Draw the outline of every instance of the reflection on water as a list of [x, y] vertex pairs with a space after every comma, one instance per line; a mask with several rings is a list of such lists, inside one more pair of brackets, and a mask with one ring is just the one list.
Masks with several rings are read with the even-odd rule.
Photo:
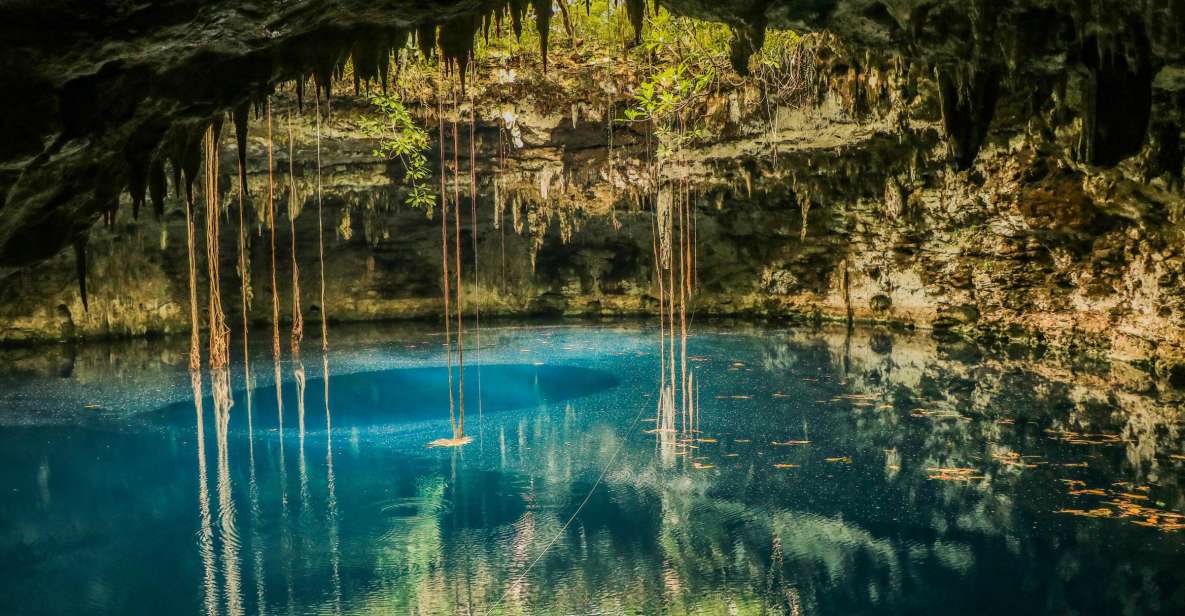
[[[0, 609], [5, 613], [600, 613], [1179, 613], [1185, 606], [1185, 532], [1177, 530], [1185, 505], [1179, 400], [1138, 375], [1116, 369], [1077, 373], [882, 332], [806, 331], [699, 332], [688, 336], [687, 377], [659, 359], [653, 329], [574, 328], [483, 330], [481, 418], [475, 428], [484, 448], [426, 449], [429, 436], [448, 428], [448, 390], [441, 339], [416, 330], [349, 336], [302, 377], [274, 382], [261, 370], [256, 389], [232, 391], [226, 370], [186, 381], [184, 362], [154, 362], [127, 352], [79, 361], [68, 378], [25, 371], [0, 400], [0, 563]], [[105, 377], [123, 386], [123, 404], [113, 397], [68, 403], [68, 394]], [[297, 409], [296, 429], [283, 427], [283, 405]], [[155, 391], [172, 391], [170, 400], [139, 402]], [[215, 436], [207, 469], [206, 425]], [[284, 365], [278, 372], [294, 378], [300, 365]]]
[[212, 616], [218, 613], [214, 561], [212, 518], [209, 498], [205, 448], [204, 412], [201, 374], [200, 370], [191, 370], [191, 377], [193, 392], [193, 402], [196, 414], [196, 442], [198, 462], [199, 510], [200, 527], [198, 537], [198, 551], [201, 556], [203, 573], [202, 586], [204, 593], [203, 602], [206, 613]]

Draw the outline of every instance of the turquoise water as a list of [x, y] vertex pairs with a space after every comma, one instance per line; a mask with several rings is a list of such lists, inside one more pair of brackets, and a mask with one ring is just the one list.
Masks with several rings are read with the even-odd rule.
[[300, 362], [284, 357], [278, 400], [268, 340], [254, 341], [250, 383], [241, 359], [229, 370], [230, 410], [213, 399], [214, 374], [203, 373], [197, 398], [177, 341], [0, 356], [0, 614], [453, 614], [778, 614], [1183, 613], [1185, 598], [1185, 518], [1180, 402], [1153, 383], [1106, 366], [1065, 372], [1036, 357], [1000, 357], [966, 346], [888, 332], [705, 327], [688, 338], [689, 401], [662, 412], [657, 330], [639, 325], [486, 329], [480, 347], [465, 350], [466, 446], [429, 449], [429, 442], [452, 435], [443, 337], [418, 328], [339, 329], [327, 358], [310, 342]]

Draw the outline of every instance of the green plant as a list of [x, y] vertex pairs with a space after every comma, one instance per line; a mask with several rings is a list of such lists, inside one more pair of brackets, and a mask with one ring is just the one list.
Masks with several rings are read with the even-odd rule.
[[426, 154], [431, 146], [429, 133], [417, 123], [399, 97], [385, 94], [375, 94], [370, 97], [371, 104], [375, 107], [378, 117], [364, 117], [360, 126], [366, 135], [379, 140], [372, 154], [377, 157], [400, 161], [404, 170], [403, 180], [410, 191], [404, 202], [411, 207], [424, 209], [428, 216], [432, 216], [436, 195], [428, 186], [428, 180], [432, 174]]
[[658, 158], [666, 158], [697, 140], [708, 137], [707, 131], [699, 126], [687, 126], [688, 111], [709, 91], [715, 77], [715, 69], [709, 65], [695, 72], [684, 62], [663, 69], [637, 88], [633, 96], [634, 105], [624, 111], [624, 120], [628, 122], [651, 122], [659, 143]]

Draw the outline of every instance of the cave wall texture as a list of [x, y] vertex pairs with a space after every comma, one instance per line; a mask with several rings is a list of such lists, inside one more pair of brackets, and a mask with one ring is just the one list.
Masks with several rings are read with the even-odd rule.
[[[697, 315], [743, 315], [804, 320], [852, 320], [911, 326], [1019, 347], [1126, 360], [1185, 381], [1185, 290], [1182, 216], [1185, 194], [1185, 0], [849, 0], [708, 2], [661, 0], [671, 12], [730, 24], [741, 57], [773, 27], [827, 32], [836, 42], [817, 54], [818, 77], [804, 104], [767, 112], [744, 87], [715, 95], [703, 112], [718, 138], [693, 148], [668, 178], [693, 186], [698, 273]], [[181, 332], [188, 330], [183, 201], [170, 174], [163, 193], [156, 178], [179, 167], [191, 183], [195, 138], [212, 118], [238, 109], [247, 131], [251, 318], [270, 319], [269, 235], [258, 205], [267, 188], [266, 122], [252, 103], [300, 75], [327, 86], [337, 65], [352, 55], [365, 78], [390, 79], [391, 67], [357, 58], [376, 57], [418, 29], [441, 25], [441, 47], [461, 55], [483, 19], [506, 2], [196, 2], [180, 0], [133, 3], [17, 2], [0, 4], [0, 37], [12, 51], [0, 58], [0, 119], [0, 342]], [[651, 225], [641, 173], [646, 135], [635, 128], [616, 128], [611, 151], [606, 120], [627, 98], [632, 76], [566, 76], [555, 67], [555, 82], [495, 83], [478, 94], [479, 222], [465, 225], [466, 277], [476, 244], [479, 283], [466, 294], [488, 315], [558, 314], [603, 315], [645, 314], [655, 309]], [[365, 106], [358, 97], [333, 92], [334, 117], [322, 138], [328, 313], [334, 321], [429, 317], [439, 313], [439, 224], [403, 206], [394, 166], [371, 155], [372, 144], [355, 129]], [[314, 208], [312, 117], [296, 117], [296, 204]], [[315, 266], [317, 219], [306, 215], [296, 219], [297, 256], [309, 277]], [[224, 201], [237, 205], [235, 143], [227, 136], [222, 157]], [[497, 157], [500, 128], [511, 117], [521, 142], [507, 163]], [[223, 237], [224, 272], [235, 273], [236, 237]], [[228, 312], [238, 311], [238, 279], [224, 277]], [[78, 292], [76, 252], [83, 255], [90, 302]], [[278, 118], [297, 105], [287, 88], [274, 98]], [[160, 201], [160, 217], [130, 214], [146, 201]], [[289, 234], [281, 227], [279, 262], [290, 260]], [[316, 313], [315, 284], [306, 283], [304, 306]], [[288, 167], [287, 149], [277, 141], [276, 166]], [[236, 228], [237, 209], [229, 209], [224, 227]], [[288, 297], [286, 268], [279, 275], [282, 297]]]

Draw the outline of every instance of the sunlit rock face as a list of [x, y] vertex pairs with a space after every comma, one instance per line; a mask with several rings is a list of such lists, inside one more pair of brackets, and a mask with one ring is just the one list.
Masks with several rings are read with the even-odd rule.
[[[818, 76], [796, 104], [761, 106], [761, 93], [743, 85], [709, 98], [702, 112], [714, 135], [664, 171], [664, 182], [685, 186], [695, 211], [697, 314], [895, 322], [994, 340], [1153, 363], [1162, 375], [1185, 353], [1181, 226], [1185, 101], [1185, 22], [1179, 2], [942, 1], [707, 2], [663, 0], [671, 12], [729, 24], [736, 69], [772, 28], [825, 30], [812, 58]], [[305, 105], [348, 56], [371, 77], [395, 78], [393, 69], [366, 60], [431, 23], [450, 22], [448, 37], [471, 36], [499, 4], [390, 2], [259, 4], [177, 2], [58, 15], [59, 33], [49, 38], [32, 26], [58, 9], [22, 3], [0, 9], [5, 39], [17, 42], [3, 78], [30, 95], [6, 97], [0, 165], [0, 341], [178, 332], [188, 327], [184, 274], [184, 208], [171, 174], [188, 138], [212, 117], [249, 103], [297, 76], [314, 75], [303, 93]], [[529, 79], [488, 63], [480, 66], [476, 85], [477, 223], [464, 216], [465, 277], [477, 276], [468, 297], [488, 315], [652, 313], [656, 308], [650, 190], [643, 178], [648, 133], [636, 125], [607, 130], [641, 79], [555, 61], [543, 78]], [[367, 106], [339, 82], [330, 94], [335, 113], [322, 138], [329, 316], [341, 320], [429, 317], [439, 312], [439, 224], [403, 207], [398, 167], [375, 158], [356, 125]], [[254, 108], [249, 122], [247, 239], [255, 319], [270, 317], [270, 242], [261, 204], [266, 193], [267, 125]], [[297, 259], [316, 255], [314, 127], [308, 113], [296, 118]], [[161, 219], [131, 221], [131, 203], [144, 200], [157, 160], [170, 171]], [[274, 153], [278, 169], [287, 169], [286, 114], [299, 105], [288, 87], [275, 98]], [[87, 311], [77, 290], [75, 257], [65, 248], [85, 236], [91, 300]], [[233, 132], [227, 124], [222, 185], [231, 208], [236, 202]], [[235, 272], [236, 237], [223, 236], [223, 272]], [[290, 237], [281, 228], [278, 261], [286, 268]], [[552, 39], [549, 56], [568, 54], [567, 39]], [[111, 228], [93, 223], [122, 202]], [[277, 178], [277, 201], [287, 208], [286, 178]], [[467, 169], [467, 131], [462, 127], [461, 168]], [[422, 117], [433, 128], [437, 118], [429, 108]], [[460, 190], [467, 209], [468, 177]]]

